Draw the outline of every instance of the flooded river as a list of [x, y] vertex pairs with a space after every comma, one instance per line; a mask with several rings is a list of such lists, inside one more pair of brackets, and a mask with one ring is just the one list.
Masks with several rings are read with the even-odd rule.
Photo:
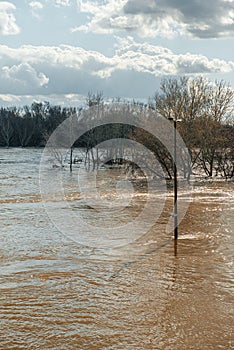
[[[204, 350], [233, 349], [233, 260], [234, 238], [234, 183], [224, 183], [195, 186], [192, 194], [193, 200], [179, 228], [179, 239], [176, 248], [172, 239], [172, 233], [167, 233], [165, 227], [173, 199], [173, 193], [168, 193], [163, 212], [147, 234], [126, 246], [115, 250], [114, 254], [75, 242], [58, 230], [48, 216], [41, 199], [39, 187], [39, 167], [42, 149], [0, 149], [0, 267], [0, 350], [17, 349], [92, 350], [96, 349], [131, 350], [145, 349], [180, 350]], [[94, 220], [90, 207], [81, 202], [76, 187], [76, 170], [71, 176], [68, 169], [63, 171], [69, 198], [73, 210], [80, 212], [90, 220]], [[145, 200], [144, 191], [138, 188], [134, 193], [134, 210], [141, 210]], [[109, 212], [103, 209], [101, 221], [107, 224], [110, 217]], [[133, 209], [123, 215], [126, 221], [130, 212], [134, 216]], [[53, 168], [51, 172], [62, 171]], [[56, 210], [56, 203], [52, 204]]]

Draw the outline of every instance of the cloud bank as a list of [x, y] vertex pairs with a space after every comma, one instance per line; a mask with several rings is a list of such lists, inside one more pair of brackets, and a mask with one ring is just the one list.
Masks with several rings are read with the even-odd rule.
[[96, 1], [83, 1], [81, 5], [81, 11], [91, 15], [91, 20], [86, 24], [72, 29], [74, 30], [99, 33], [113, 33], [123, 31], [130, 34], [135, 33], [142, 37], [157, 37], [157, 36], [170, 38], [179, 35], [186, 35], [197, 38], [208, 38], [231, 37], [234, 35], [234, 2], [230, 0], [216, 0], [210, 1], [198, 0], [194, 1], [182, 0], [107, 0], [101, 5]]
[[128, 85], [129, 77], [133, 78], [140, 75], [145, 74], [154, 78], [169, 75], [223, 73], [229, 72], [234, 70], [234, 62], [217, 59], [209, 59], [203, 55], [196, 55], [188, 53], [180, 54], [176, 54], [166, 48], [145, 43], [137, 43], [132, 37], [122, 38], [116, 37], [116, 43], [115, 52], [112, 57], [108, 57], [96, 51], [91, 51], [78, 47], [65, 45], [55, 46], [39, 46], [25, 45], [18, 48], [11, 48], [0, 44], [0, 79], [5, 83], [0, 85], [0, 93], [24, 93], [29, 94], [33, 91], [36, 93], [52, 93], [56, 92], [63, 93], [82, 93], [96, 85], [96, 89], [115, 84], [118, 74], [121, 80], [123, 85]]

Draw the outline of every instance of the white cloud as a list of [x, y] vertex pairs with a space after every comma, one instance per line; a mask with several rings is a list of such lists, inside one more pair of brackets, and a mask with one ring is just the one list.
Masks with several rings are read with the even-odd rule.
[[[176, 10], [166, 12], [159, 9], [156, 11], [152, 8], [157, 5], [153, 5], [154, 1], [150, 0], [144, 0], [141, 5], [139, 1], [135, 1], [134, 4], [136, 11], [133, 13], [128, 13], [128, 0], [107, 0], [107, 3], [100, 5], [99, 3], [90, 1], [82, 3], [81, 12], [91, 13], [92, 17], [88, 24], [80, 26], [75, 28], [76, 31], [92, 32], [106, 34], [124, 31], [130, 33], [136, 33], [143, 37], [154, 37], [158, 36], [171, 38], [178, 34], [183, 34], [186, 26], [178, 21], [178, 11]], [[145, 13], [145, 14], [140, 11], [141, 8]]]
[[30, 8], [31, 6], [32, 15], [36, 18], [40, 19], [40, 15], [39, 15], [38, 11], [42, 10], [44, 6], [43, 5], [41, 2], [37, 1], [31, 1], [29, 4]]
[[[234, 71], [234, 62], [217, 59], [209, 59], [203, 55], [196, 55], [188, 53], [180, 54], [176, 54], [164, 47], [135, 42], [132, 37], [122, 38], [116, 37], [117, 42], [114, 55], [112, 57], [108, 57], [96, 51], [89, 51], [82, 48], [64, 45], [58, 47], [48, 46], [39, 46], [25, 45], [15, 49], [0, 45], [0, 64], [3, 68], [0, 72], [0, 76], [4, 83], [0, 87], [0, 93], [6, 93], [29, 94], [33, 91], [36, 95], [42, 93], [71, 94], [77, 93], [86, 94], [90, 89], [115, 91], [115, 88], [120, 91], [130, 89], [136, 89], [144, 93], [144, 85], [148, 78], [152, 83], [157, 77], [169, 75], [183, 75], [223, 73]], [[124, 96], [129, 96], [126, 91]]]
[[34, 65], [42, 64], [56, 69], [61, 68], [67, 68], [77, 70], [82, 70], [89, 73], [94, 74], [98, 74], [98, 71], [110, 62], [110, 59], [106, 57], [100, 53], [96, 51], [88, 51], [83, 48], [65, 45], [55, 46], [40, 46], [24, 45], [17, 49], [10, 48], [5, 45], [0, 46], [0, 55], [3, 61], [11, 60], [16, 61], [27, 63]]
[[39, 9], [43, 9], [43, 7], [44, 7], [42, 3], [37, 1], [31, 1], [29, 4], [30, 7], [37, 10]]
[[84, 1], [81, 6], [81, 11], [91, 14], [91, 20], [85, 25], [77, 27], [76, 30], [100, 33], [112, 33], [122, 31], [128, 32], [130, 34], [134, 32], [142, 37], [154, 37], [158, 36], [165, 37], [172, 37], [176, 35], [188, 35], [201, 38], [209, 38], [233, 36], [234, 32], [234, 1], [220, 0], [213, 0], [212, 3], [202, 0], [193, 1], [183, 0], [107, 0], [101, 4], [96, 1]]
[[71, 1], [69, 0], [50, 0], [50, 2], [52, 2], [55, 6], [60, 7], [66, 7], [71, 5]]
[[67, 107], [72, 106], [78, 106], [85, 105], [86, 97], [87, 96], [76, 94], [60, 94], [38, 95], [22, 95], [4, 94], [0, 94], [0, 106], [6, 107], [13, 106], [21, 106], [30, 105], [34, 102], [43, 102], [47, 101], [52, 105], [58, 105]]
[[20, 29], [17, 24], [16, 21], [14, 14], [12, 12], [17, 9], [16, 8], [12, 3], [6, 1], [2, 1], [1, 3], [0, 1], [0, 35], [15, 35], [19, 33], [20, 31]]
[[81, 6], [82, 0], [76, 0], [76, 7], [79, 12], [81, 10]]
[[40, 72], [38, 73], [30, 64], [26, 63], [21, 63], [18, 65], [14, 65], [10, 67], [8, 66], [3, 66], [0, 72], [0, 77], [6, 87], [6, 89], [10, 89], [12, 87], [14, 92], [18, 90], [19, 91], [25, 91], [29, 88], [35, 90], [35, 88], [42, 87], [48, 84], [49, 78], [45, 74]]
[[155, 76], [167, 75], [190, 74], [217, 73], [215, 72], [229, 72], [234, 70], [234, 61], [228, 62], [224, 60], [214, 59], [209, 60], [206, 56], [187, 53], [183, 54], [175, 54], [170, 50], [159, 46], [151, 45], [147, 43], [140, 44], [136, 42], [130, 37], [126, 38], [117, 38], [118, 42], [116, 54], [113, 58], [115, 59], [116, 65], [110, 69], [132, 69], [138, 72], [142, 72], [151, 74]]
[[19, 104], [21, 100], [20, 97], [16, 96], [17, 95], [7, 94], [0, 94], [0, 97], [1, 105], [9, 105], [9, 103], [11, 104], [15, 103]]

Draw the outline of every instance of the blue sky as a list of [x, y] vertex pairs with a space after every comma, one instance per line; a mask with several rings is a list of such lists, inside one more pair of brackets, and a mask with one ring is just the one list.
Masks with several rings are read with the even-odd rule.
[[12, 0], [0, 2], [0, 105], [6, 106], [30, 104], [34, 101], [49, 101], [53, 104], [62, 104], [68, 106], [75, 106], [83, 102], [88, 92], [102, 91], [106, 98], [133, 98], [141, 100], [153, 96], [162, 78], [183, 75], [204, 75], [209, 79], [223, 79], [234, 87], [234, 0], [98, 0], [94, 1], [84, 0]]

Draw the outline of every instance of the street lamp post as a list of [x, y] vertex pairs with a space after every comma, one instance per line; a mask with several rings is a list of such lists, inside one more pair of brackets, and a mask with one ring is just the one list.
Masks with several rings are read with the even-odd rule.
[[174, 211], [173, 215], [174, 219], [174, 239], [177, 240], [178, 238], [178, 211], [177, 194], [178, 190], [177, 192], [177, 122], [179, 122], [182, 120], [171, 117], [169, 117], [169, 120], [173, 121], [174, 129], [174, 160], [173, 164], [174, 182]]

